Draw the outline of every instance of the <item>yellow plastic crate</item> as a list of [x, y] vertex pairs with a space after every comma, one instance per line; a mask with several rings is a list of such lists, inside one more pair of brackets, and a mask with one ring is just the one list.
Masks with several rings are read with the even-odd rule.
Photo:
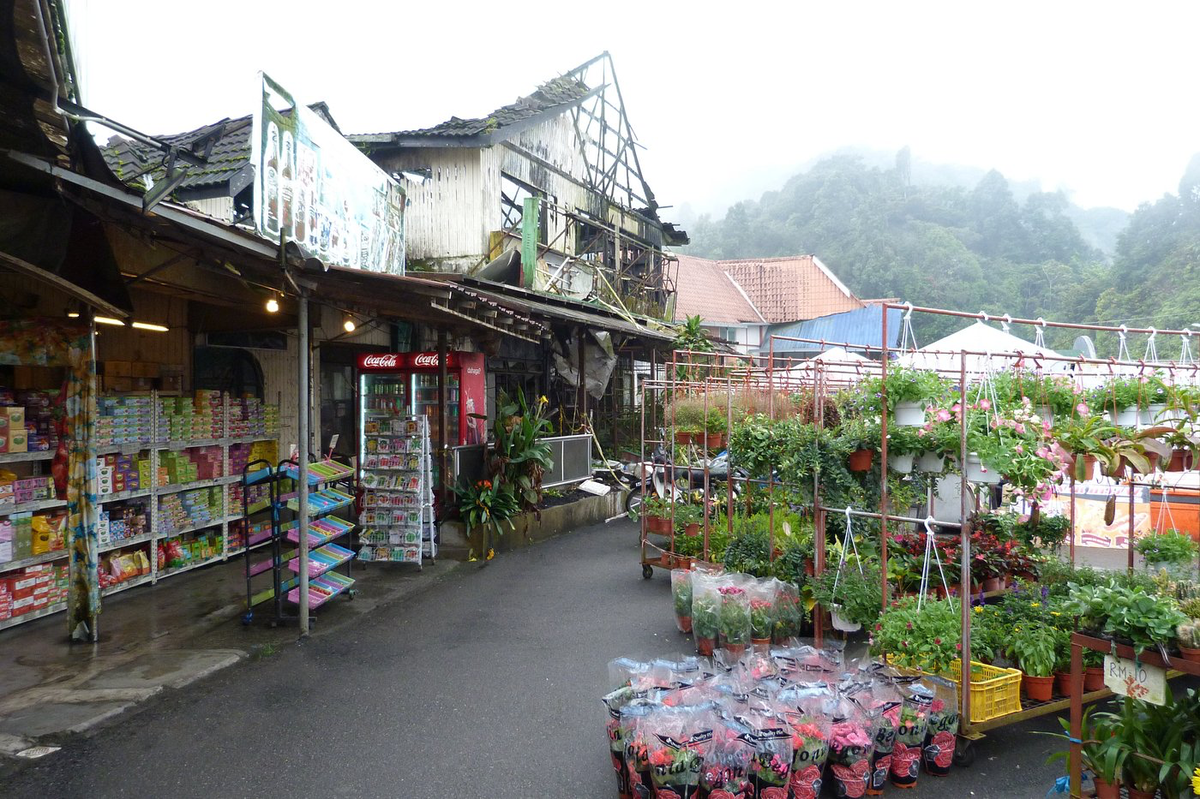
[[[972, 723], [984, 722], [1021, 710], [1020, 695], [1022, 674], [1020, 670], [997, 667], [971, 660], [970, 687], [970, 714]], [[956, 661], [947, 672], [941, 675], [955, 683], [961, 695], [961, 661]]]

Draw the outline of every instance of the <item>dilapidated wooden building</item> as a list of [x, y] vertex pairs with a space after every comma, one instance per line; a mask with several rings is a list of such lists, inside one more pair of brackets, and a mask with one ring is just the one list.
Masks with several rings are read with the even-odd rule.
[[687, 244], [686, 234], [660, 219], [658, 202], [642, 172], [635, 135], [627, 117], [610, 55], [604, 53], [540, 86], [535, 92], [480, 118], [455, 118], [426, 129], [350, 136], [374, 161], [403, 181], [410, 202], [407, 214], [407, 248], [409, 269], [469, 274], [539, 292], [582, 300], [621, 311], [669, 320], [668, 303], [674, 287], [674, 260], [663, 248]]

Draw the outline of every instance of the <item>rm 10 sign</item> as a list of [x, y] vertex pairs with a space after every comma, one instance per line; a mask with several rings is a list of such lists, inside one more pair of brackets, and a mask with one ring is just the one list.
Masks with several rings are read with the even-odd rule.
[[1157, 667], [1106, 654], [1104, 662], [1104, 684], [1116, 694], [1130, 697], [1161, 706], [1165, 703], [1165, 672]]

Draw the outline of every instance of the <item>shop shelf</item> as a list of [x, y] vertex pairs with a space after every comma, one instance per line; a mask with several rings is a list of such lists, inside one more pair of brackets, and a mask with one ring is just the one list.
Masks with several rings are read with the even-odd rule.
[[155, 442], [121, 442], [123, 443], [109, 445], [96, 448], [96, 455], [121, 454], [126, 454], [130, 455], [145, 451], [155, 446]]
[[0, 563], [0, 574], [29, 566], [37, 565], [50, 562], [57, 560], [64, 559], [68, 556], [68, 551], [64, 549], [41, 554], [20, 560], [16, 560]]
[[[309, 464], [307, 477], [309, 485], [317, 485], [349, 478], [354, 475], [354, 470], [350, 466], [327, 460], [313, 462]], [[284, 466], [281, 471], [283, 475], [294, 480], [298, 479], [298, 467], [289, 464]]]
[[15, 453], [0, 453], [0, 463], [26, 462], [35, 461], [44, 461], [53, 459], [55, 453], [51, 451], [43, 451], [39, 452]]
[[154, 533], [147, 533], [142, 535], [111, 542], [109, 544], [103, 545], [99, 548], [99, 552], [105, 552], [137, 545], [151, 541], [155, 537]]
[[165, 539], [177, 537], [192, 532], [215, 526], [219, 526], [227, 522], [241, 518], [237, 516], [232, 516], [217, 519], [172, 531], [159, 531], [157, 538]]
[[165, 570], [158, 573], [158, 579], [161, 579], [179, 574], [221, 561], [222, 557], [218, 555], [207, 559], [172, 569]]
[[[308, 535], [310, 550], [348, 534], [355, 528], [355, 524], [333, 516], [330, 516], [310, 522]], [[286, 537], [294, 543], [299, 543], [299, 535], [298, 526], [294, 521], [283, 528], [286, 532]]]
[[[310, 551], [308, 567], [310, 579], [314, 579], [347, 562], [355, 557], [354, 551], [332, 544], [327, 544], [319, 548]], [[296, 557], [288, 561], [287, 566], [292, 572], [299, 572], [300, 567], [299, 558]]]
[[276, 475], [271, 469], [262, 468], [247, 473], [240, 479], [244, 480], [244, 485], [253, 485], [268, 481]]
[[0, 506], [0, 517], [26, 512], [32, 512], [57, 508], [62, 507], [66, 507], [67, 503], [65, 500], [51, 499], [53, 500], [39, 500], [11, 505]]
[[238, 476], [227, 476], [223, 477], [205, 479], [183, 483], [178, 483], [165, 485], [156, 489], [157, 494], [161, 495], [165, 494], [176, 493], [183, 491], [230, 484], [242, 479]]
[[[310, 494], [308, 498], [310, 510], [310, 519], [326, 515], [342, 508], [350, 506], [355, 501], [353, 496], [336, 489], [328, 488], [322, 491]], [[287, 502], [287, 508], [297, 512], [299, 502], [298, 497]]]
[[[336, 596], [346, 591], [354, 584], [354, 580], [337, 574], [328, 574], [314, 581], [310, 587], [309, 608], [313, 609], [324, 604]], [[299, 588], [297, 587], [287, 592], [287, 598], [294, 603], [299, 604]], [[311, 591], [312, 586], [320, 586], [330, 593], [324, 593]]]
[[211, 439], [202, 439], [158, 442], [154, 445], [156, 449], [163, 450], [172, 450], [176, 451], [193, 448], [222, 446], [228, 444], [228, 439], [220, 438], [213, 438]]
[[109, 596], [129, 589], [141, 585], [151, 583], [153, 575], [147, 574], [133, 579], [124, 581], [116, 585], [111, 586], [102, 590], [102, 596]]
[[277, 439], [277, 435], [262, 434], [256, 435], [237, 437], [232, 437], [225, 440], [228, 444], [242, 444], [269, 441], [273, 441]]
[[129, 490], [102, 495], [98, 497], [98, 504], [102, 505], [125, 500], [149, 496], [152, 492], [151, 489], [139, 489]]
[[8, 628], [65, 610], [67, 606], [67, 602], [58, 602], [50, 605], [40, 610], [12, 617], [8, 619], [0, 621], [0, 630]]

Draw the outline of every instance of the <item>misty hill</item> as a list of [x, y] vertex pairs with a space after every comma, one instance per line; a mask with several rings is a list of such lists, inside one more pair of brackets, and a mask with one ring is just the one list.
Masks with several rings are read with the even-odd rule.
[[[1191, 215], [1200, 216], [1200, 162], [1194, 161], [1181, 185], [1182, 198], [1170, 195], [1129, 215], [1115, 209], [1079, 209], [1061, 192], [1045, 192], [1026, 182], [1017, 190], [999, 173], [935, 165], [916, 167], [906, 147], [889, 164], [869, 163], [863, 156], [845, 154], [824, 158], [756, 201], [737, 202], [718, 220], [704, 215], [691, 224], [689, 254], [717, 258], [760, 257], [815, 252], [861, 297], [899, 297], [922, 305], [1074, 321], [1119, 320], [1142, 325], [1150, 317], [1158, 328], [1168, 326], [1167, 317], [1200, 321], [1200, 288], [1175, 292], [1173, 297], [1158, 296], [1159, 308], [1149, 287], [1186, 267], [1199, 269], [1200, 227], [1193, 231]], [[956, 328], [953, 322], [925, 323], [924, 338]], [[1053, 345], [1069, 347], [1070, 341], [1055, 341]]]

